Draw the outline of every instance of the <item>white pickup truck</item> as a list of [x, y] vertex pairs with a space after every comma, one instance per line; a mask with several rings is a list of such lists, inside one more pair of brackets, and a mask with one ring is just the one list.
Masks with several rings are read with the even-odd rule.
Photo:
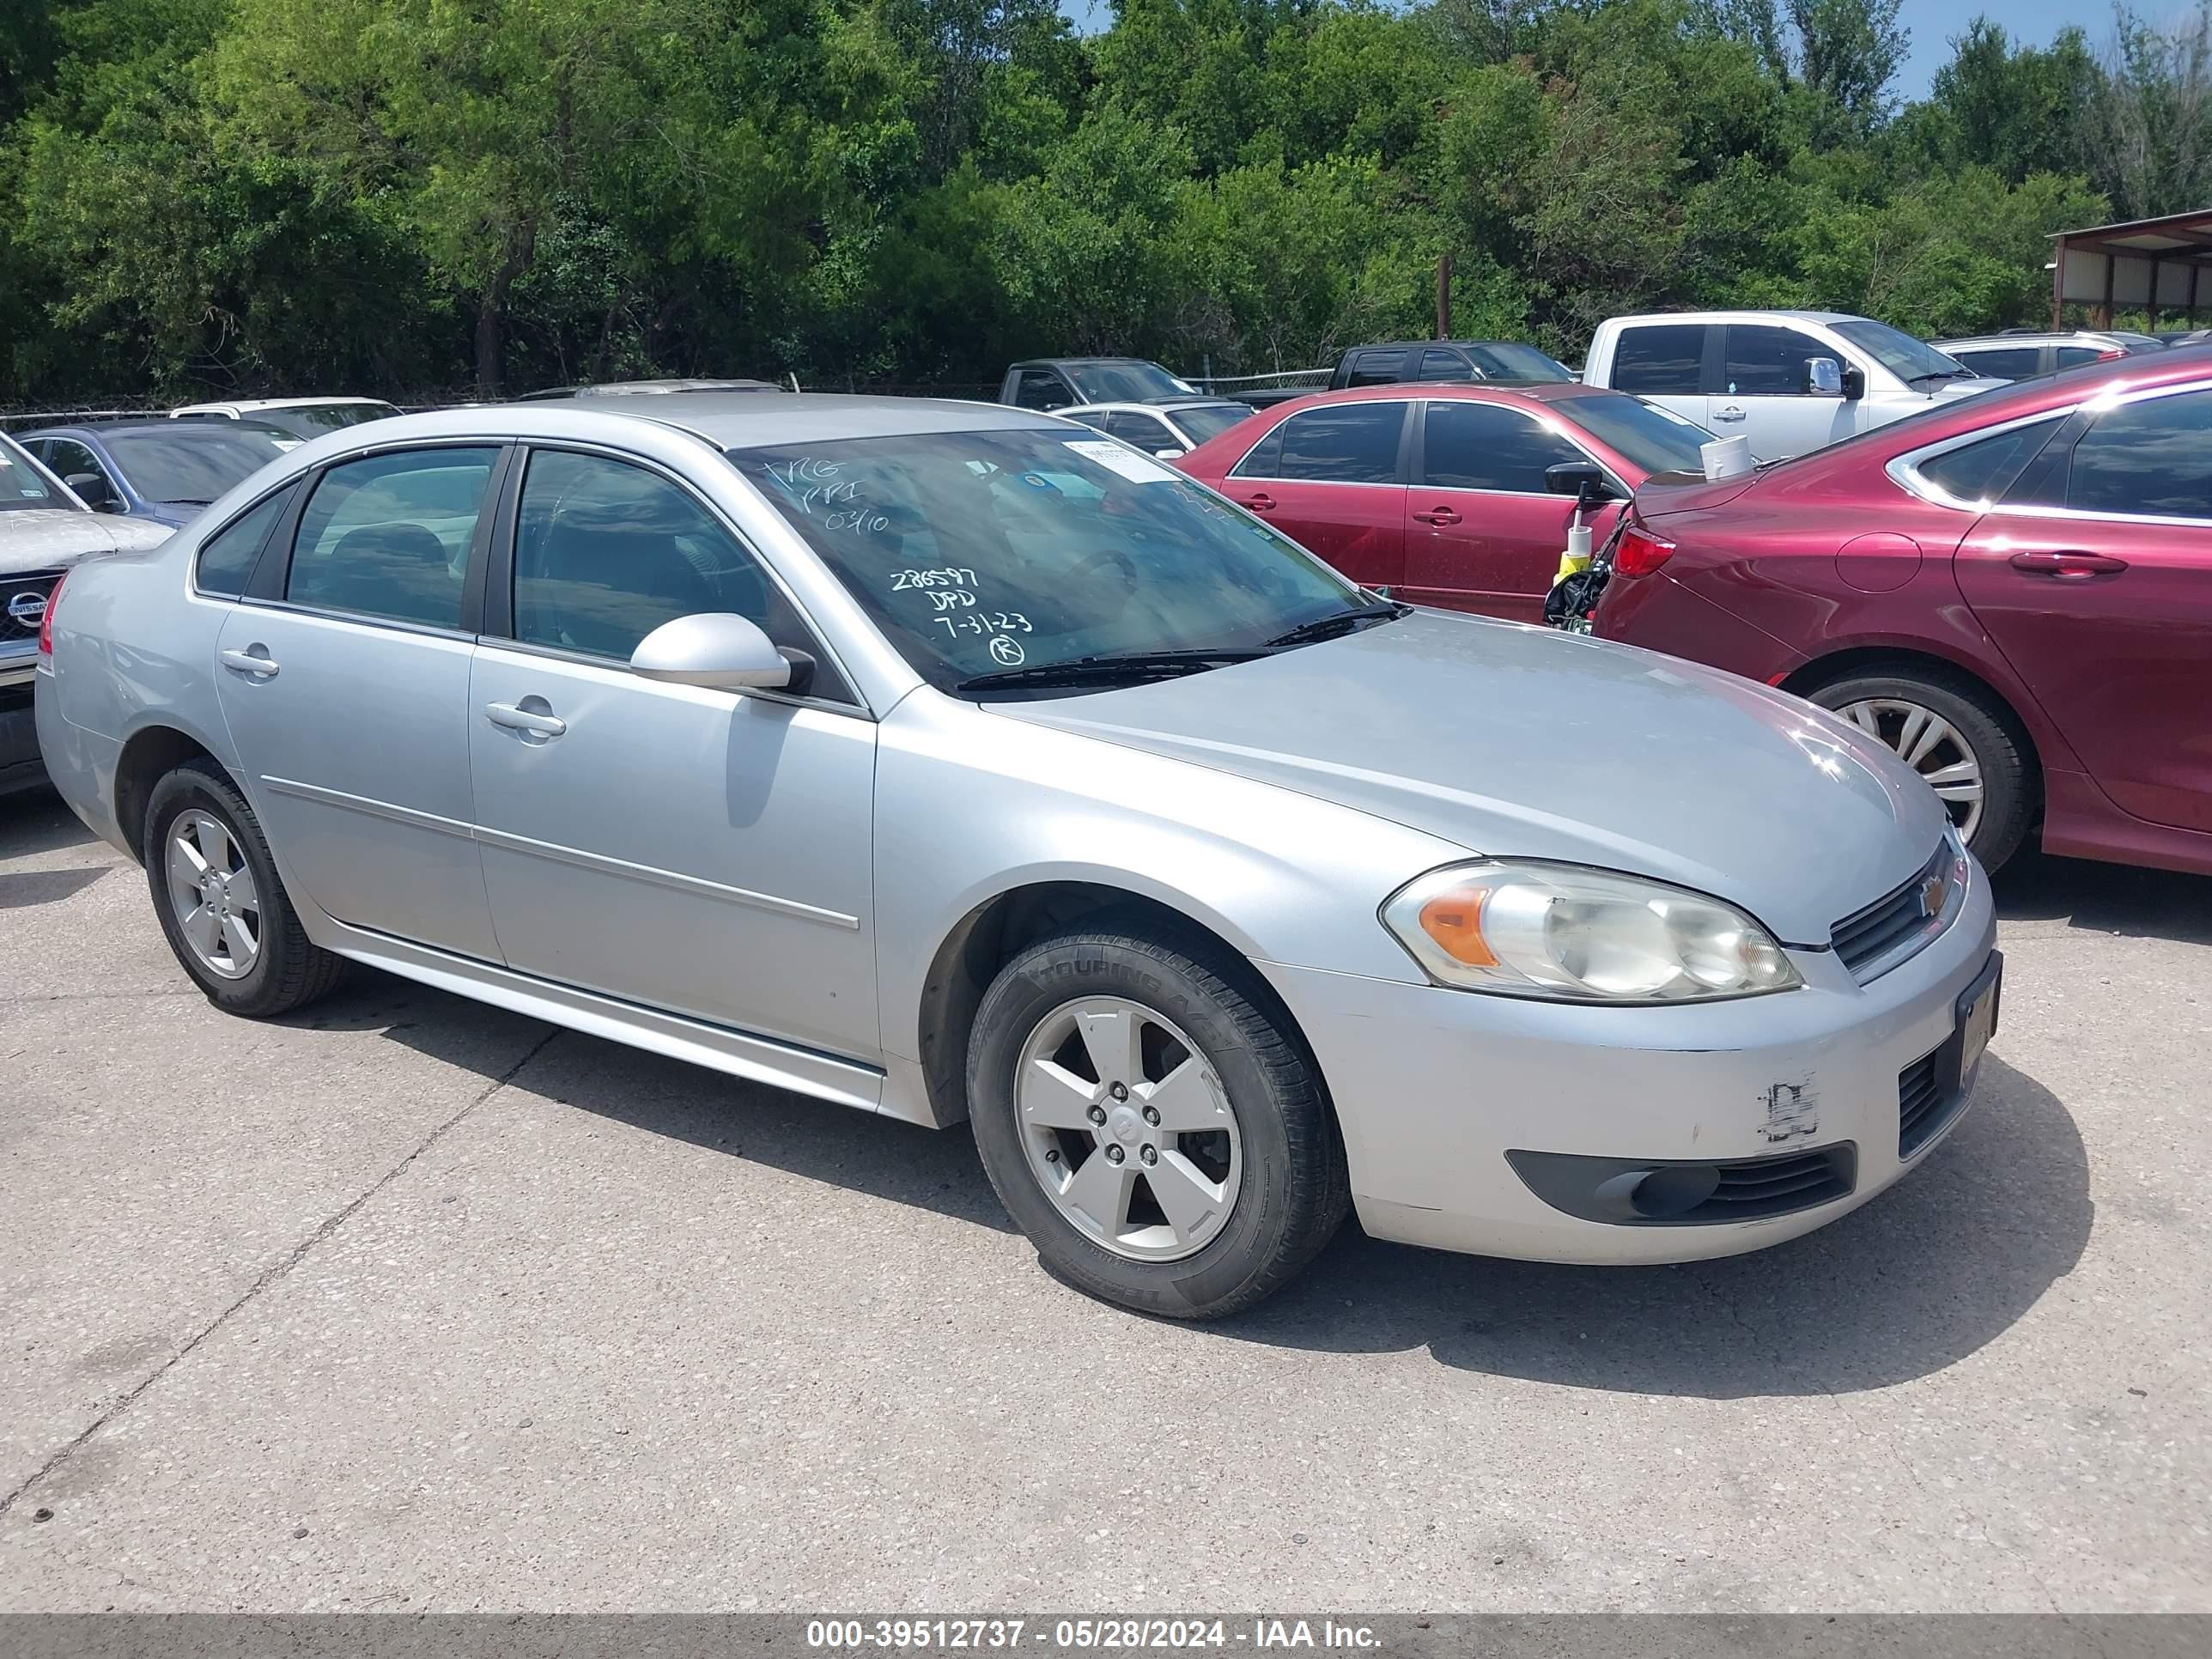
[[1638, 395], [1724, 437], [1745, 434], [1759, 460], [1781, 459], [1888, 422], [1943, 401], [1984, 392], [2006, 383], [1973, 372], [1916, 338], [1883, 323], [1842, 313], [1806, 311], [1720, 311], [1632, 316], [1607, 319], [1596, 331], [1582, 377], [1586, 383]]

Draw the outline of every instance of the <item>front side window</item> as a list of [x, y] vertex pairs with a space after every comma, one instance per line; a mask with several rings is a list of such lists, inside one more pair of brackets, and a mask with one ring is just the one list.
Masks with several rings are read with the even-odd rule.
[[1813, 337], [1790, 328], [1770, 325], [1731, 325], [1728, 329], [1723, 383], [1727, 394], [1740, 396], [1799, 396], [1808, 392], [1808, 362], [1815, 356], [1834, 356], [1834, 353]]
[[61, 492], [26, 451], [0, 434], [0, 512], [43, 510], [81, 510], [77, 503]]
[[733, 452], [731, 460], [806, 541], [916, 671], [942, 690], [994, 672], [1133, 653], [1257, 647], [1295, 626], [1358, 601], [1355, 587], [1276, 532], [1241, 514], [1165, 465], [1111, 443], [1043, 429], [1019, 428], [846, 440]]
[[691, 494], [651, 471], [606, 457], [544, 450], [532, 455], [520, 495], [514, 551], [514, 635], [520, 641], [626, 662], [643, 637], [665, 623], [690, 614], [734, 613], [752, 621], [775, 643], [811, 650], [811, 637], [785, 598], [754, 558]]
[[106, 473], [89, 447], [75, 441], [57, 439], [47, 441], [44, 457], [46, 465], [66, 482], [72, 477], [88, 477], [97, 480], [106, 480]]
[[1346, 383], [1351, 387], [1398, 383], [1406, 378], [1409, 353], [1403, 350], [1363, 351], [1356, 355]]
[[1057, 374], [1049, 370], [1027, 369], [1019, 372], [1017, 386], [1017, 403], [1020, 407], [1042, 411], [1048, 411], [1067, 406], [1077, 400]]
[[1471, 383], [1476, 377], [1467, 361], [1456, 350], [1425, 349], [1421, 355], [1419, 379], [1425, 383]]
[[1646, 395], [1694, 394], [1701, 391], [1707, 328], [1702, 325], [1640, 325], [1622, 328], [1616, 341], [1611, 377], [1613, 389]]
[[459, 628], [467, 557], [498, 451], [487, 447], [428, 449], [372, 456], [332, 466], [319, 481], [301, 515], [284, 596], [295, 604], [448, 629]]
[[1680, 472], [1703, 473], [1702, 447], [1715, 441], [1714, 434], [1701, 426], [1661, 406], [1623, 393], [1594, 390], [1560, 398], [1551, 406], [1562, 419], [1588, 433], [1646, 474]]
[[1588, 459], [1574, 445], [1519, 410], [1486, 403], [1435, 402], [1426, 405], [1423, 449], [1424, 482], [1432, 487], [1530, 494], [1547, 493], [1545, 470], [1554, 464]]
[[1273, 476], [1286, 480], [1360, 483], [1388, 483], [1396, 481], [1398, 453], [1407, 404], [1395, 401], [1341, 404], [1305, 410], [1291, 417], [1279, 428], [1282, 449]]
[[1194, 445], [1206, 443], [1252, 416], [1255, 411], [1247, 404], [1233, 403], [1183, 407], [1174, 411], [1174, 418]]
[[1163, 448], [1183, 449], [1184, 446], [1164, 422], [1155, 416], [1131, 412], [1106, 416], [1101, 428], [1111, 435], [1148, 453]]
[[1577, 377], [1562, 363], [1534, 346], [1515, 342], [1489, 342], [1464, 348], [1480, 374], [1487, 379], [1539, 383], [1572, 382]]
[[201, 591], [212, 594], [234, 597], [243, 592], [265, 544], [295, 492], [296, 483], [258, 504], [204, 544], [197, 560], [196, 581]]
[[2069, 476], [2066, 505], [2080, 511], [2118, 516], [2156, 516], [2212, 520], [2212, 391], [2196, 391], [2128, 404], [2103, 414], [2074, 447]]

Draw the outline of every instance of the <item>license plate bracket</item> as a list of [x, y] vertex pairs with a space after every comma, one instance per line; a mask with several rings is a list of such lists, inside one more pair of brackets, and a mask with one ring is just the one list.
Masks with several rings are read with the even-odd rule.
[[1972, 1088], [1978, 1066], [1997, 1026], [2001, 1003], [2003, 959], [2001, 952], [1993, 951], [1984, 969], [1956, 1001], [1954, 1036], [1950, 1044], [1949, 1093], [1962, 1095]]

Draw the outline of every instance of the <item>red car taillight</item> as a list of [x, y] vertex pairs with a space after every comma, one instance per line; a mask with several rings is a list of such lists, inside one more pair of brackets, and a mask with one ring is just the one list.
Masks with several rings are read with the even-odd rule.
[[2102, 362], [2123, 360], [2129, 355], [2124, 349], [2115, 348], [2100, 352], [2094, 361]]
[[58, 579], [47, 595], [38, 635], [37, 651], [40, 658], [50, 659], [52, 653], [52, 632], [54, 616], [67, 577], [66, 573]]
[[1654, 533], [1639, 520], [1631, 522], [1624, 530], [1614, 552], [1613, 568], [1614, 574], [1632, 579], [1654, 574], [1675, 553], [1677, 544]]

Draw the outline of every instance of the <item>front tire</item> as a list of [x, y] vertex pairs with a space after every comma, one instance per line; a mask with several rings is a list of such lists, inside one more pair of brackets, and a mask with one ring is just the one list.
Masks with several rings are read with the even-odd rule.
[[1809, 699], [1840, 715], [1915, 769], [1935, 789], [1977, 859], [1992, 873], [2017, 851], [2032, 823], [2036, 785], [2025, 741], [2018, 734], [2008, 711], [1980, 689], [1938, 674], [1905, 671], [1851, 675], [1812, 690]]
[[270, 1018], [292, 1011], [328, 994], [339, 981], [344, 962], [309, 940], [283, 887], [266, 842], [252, 809], [226, 776], [211, 764], [194, 762], [170, 772], [155, 785], [149, 799], [142, 855], [160, 925], [181, 965], [216, 1006], [246, 1018]]
[[1214, 1318], [1249, 1307], [1293, 1278], [1329, 1239], [1350, 1207], [1343, 1152], [1314, 1062], [1249, 968], [1206, 939], [1176, 931], [1155, 931], [1148, 917], [1128, 927], [1107, 922], [1039, 942], [1006, 963], [982, 999], [970, 1045], [968, 1081], [972, 1126], [985, 1168], [1003, 1204], [1053, 1271], [1092, 1295], [1139, 1312], [1175, 1318]]

